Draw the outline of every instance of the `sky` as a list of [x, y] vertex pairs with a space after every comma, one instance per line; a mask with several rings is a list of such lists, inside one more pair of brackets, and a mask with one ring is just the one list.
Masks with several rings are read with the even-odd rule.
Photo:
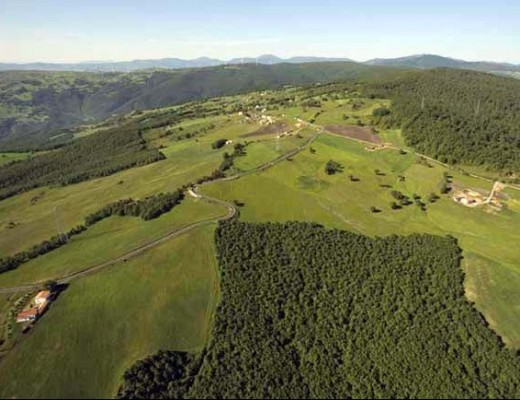
[[113, 61], [175, 57], [180, 58], [194, 58], [205, 56], [227, 60], [236, 57], [253, 57], [263, 54], [274, 54], [281, 57], [310, 56], [345, 57], [360, 61], [378, 57], [386, 58], [428, 53], [469, 60], [488, 60], [520, 63], [520, 1], [516, 0], [439, 0], [431, 1], [413, 0], [299, 0], [226, 0], [169, 0], [0, 0], [0, 62], [48, 62]]

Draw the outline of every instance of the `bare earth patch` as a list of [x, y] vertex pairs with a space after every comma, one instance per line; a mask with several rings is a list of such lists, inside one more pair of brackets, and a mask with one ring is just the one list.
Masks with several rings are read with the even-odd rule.
[[282, 134], [280, 133], [286, 132], [290, 130], [290, 126], [287, 123], [283, 122], [277, 122], [272, 124], [271, 124], [261, 128], [253, 132], [246, 134], [240, 136], [243, 137], [248, 137], [268, 135], [277, 134]]
[[371, 127], [362, 127], [351, 125], [329, 125], [324, 128], [332, 133], [354, 139], [372, 143], [377, 144], [382, 144], [381, 138], [377, 135], [373, 133]]

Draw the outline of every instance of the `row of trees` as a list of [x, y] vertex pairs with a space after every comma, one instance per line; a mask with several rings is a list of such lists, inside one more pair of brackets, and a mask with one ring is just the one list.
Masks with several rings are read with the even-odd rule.
[[125, 199], [109, 204], [96, 212], [86, 217], [85, 224], [90, 226], [104, 219], [114, 215], [123, 216], [129, 216], [140, 217], [144, 220], [150, 220], [156, 218], [165, 213], [170, 211], [174, 207], [181, 202], [184, 196], [182, 189], [174, 192], [162, 193], [139, 200]]
[[81, 225], [72, 229], [68, 233], [62, 234], [58, 234], [26, 251], [21, 252], [11, 256], [0, 259], [0, 273], [2, 273], [16, 269], [22, 264], [40, 256], [50, 252], [68, 243], [70, 238], [83, 232], [87, 229], [85, 226]]
[[[233, 146], [234, 150], [230, 155], [227, 151], [223, 155], [223, 160], [218, 168], [210, 175], [204, 176], [196, 180], [196, 184], [201, 184], [205, 182], [208, 182], [223, 178], [226, 176], [226, 172], [232, 168], [234, 164], [234, 158], [239, 157], [246, 155], [246, 148], [247, 144], [237, 143]], [[216, 142], [211, 146], [215, 149], [220, 147], [215, 147], [217, 142]]]
[[127, 199], [112, 203], [104, 207], [100, 210], [86, 217], [84, 225], [80, 225], [70, 230], [68, 233], [56, 235], [29, 250], [18, 253], [12, 256], [0, 259], [0, 274], [17, 268], [22, 264], [47, 253], [59, 248], [64, 245], [74, 236], [84, 232], [87, 228], [104, 219], [114, 215], [140, 217], [144, 220], [150, 220], [156, 218], [170, 210], [182, 201], [184, 194], [180, 188], [177, 192], [163, 193], [138, 200]]
[[79, 139], [58, 150], [22, 161], [7, 165], [0, 168], [0, 200], [10, 197], [22, 192], [46, 185], [68, 185], [91, 179], [110, 175], [122, 170], [155, 162], [166, 158], [158, 149], [148, 147], [138, 127], [134, 124], [128, 124], [122, 127], [112, 129]]
[[126, 374], [120, 396], [132, 398], [451, 398], [518, 398], [520, 394], [520, 358], [505, 348], [499, 338], [464, 296], [464, 276], [460, 266], [461, 252], [454, 238], [423, 235], [401, 237], [371, 238], [307, 223], [249, 224], [232, 221], [222, 223], [216, 231], [216, 243], [221, 274], [221, 300], [217, 310], [211, 340], [205, 354], [170, 362], [172, 354], [163, 353], [139, 363]]

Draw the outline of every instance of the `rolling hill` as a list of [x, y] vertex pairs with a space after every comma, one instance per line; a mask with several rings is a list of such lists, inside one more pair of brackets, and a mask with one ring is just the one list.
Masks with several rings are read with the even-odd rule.
[[320, 63], [261, 65], [235, 65], [173, 71], [146, 71], [127, 74], [122, 73], [52, 72], [19, 71], [9, 72], [0, 72], [0, 151], [25, 150], [58, 145], [71, 139], [71, 131], [62, 131], [82, 124], [98, 122], [112, 116], [134, 111], [160, 107], [213, 97], [232, 95], [258, 90], [279, 88], [285, 85], [297, 85], [363, 79], [392, 75], [401, 71], [395, 68], [362, 65], [350, 62]]
[[484, 61], [471, 62], [442, 56], [427, 54], [421, 54], [404, 57], [384, 59], [378, 58], [367, 61], [365, 64], [370, 65], [389, 66], [426, 69], [445, 67], [459, 69], [466, 69], [499, 74], [512, 75], [520, 74], [520, 65], [515, 64]]

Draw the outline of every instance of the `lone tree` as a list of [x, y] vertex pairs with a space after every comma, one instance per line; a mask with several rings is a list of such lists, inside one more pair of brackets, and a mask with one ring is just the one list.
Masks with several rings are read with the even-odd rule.
[[227, 139], [219, 139], [212, 144], [212, 148], [215, 149], [219, 149], [223, 147], [227, 142]]
[[392, 210], [398, 210], [402, 208], [401, 206], [394, 201], [395, 202], [391, 202], [390, 206]]
[[376, 108], [372, 111], [372, 115], [375, 117], [383, 117], [388, 115], [392, 112], [386, 107], [378, 107], [380, 108]]
[[340, 163], [333, 160], [329, 160], [326, 164], [325, 167], [325, 171], [328, 175], [332, 175], [342, 171], [344, 169], [343, 168]]
[[435, 203], [440, 197], [436, 194], [432, 192], [428, 197], [428, 201], [431, 203]]

